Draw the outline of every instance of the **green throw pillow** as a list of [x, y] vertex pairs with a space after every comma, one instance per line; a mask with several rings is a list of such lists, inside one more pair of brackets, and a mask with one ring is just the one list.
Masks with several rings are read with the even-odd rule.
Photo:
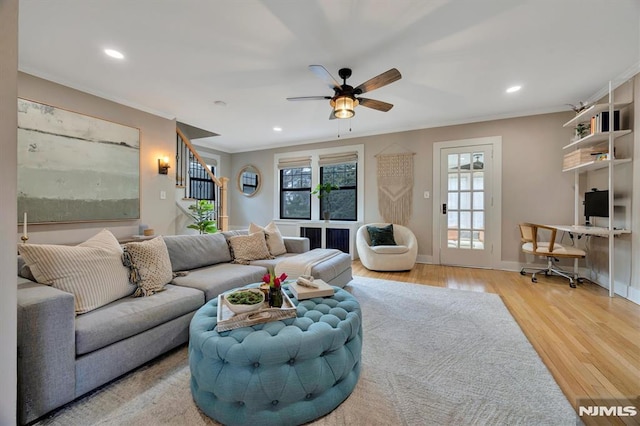
[[397, 245], [394, 239], [393, 228], [393, 224], [389, 224], [388, 226], [383, 227], [367, 226], [368, 231], [372, 246], [385, 245]]

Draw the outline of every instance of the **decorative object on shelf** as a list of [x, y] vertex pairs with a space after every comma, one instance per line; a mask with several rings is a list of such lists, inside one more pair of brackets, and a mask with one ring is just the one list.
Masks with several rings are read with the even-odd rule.
[[280, 276], [276, 277], [274, 272], [271, 270], [263, 276], [263, 282], [269, 284], [269, 307], [281, 307], [283, 302], [283, 298], [282, 294], [281, 285], [287, 278], [287, 274], [283, 273]]
[[158, 173], [161, 174], [166, 175], [168, 174], [168, 170], [170, 167], [169, 162], [169, 158], [165, 156], [166, 157], [160, 158], [158, 158]]
[[92, 117], [49, 105], [23, 99], [17, 99], [18, 119], [17, 141], [18, 189], [18, 208], [15, 215], [28, 210], [31, 223], [87, 222], [120, 220], [129, 221], [140, 218], [140, 129]]
[[414, 153], [398, 153], [394, 154], [377, 154], [377, 164], [378, 202], [379, 211], [385, 222], [406, 225], [409, 221], [412, 211], [414, 171], [413, 173]]
[[571, 107], [573, 111], [577, 114], [588, 108], [591, 104], [588, 102], [580, 101], [577, 105], [569, 104], [565, 104]]
[[590, 127], [588, 124], [582, 123], [578, 123], [574, 129], [575, 129], [575, 139], [573, 140], [577, 140], [582, 138], [590, 134]]
[[244, 196], [248, 197], [252, 197], [257, 194], [261, 187], [262, 178], [261, 173], [257, 167], [253, 165], [249, 164], [241, 168], [238, 174], [237, 179], [237, 185], [238, 189]]
[[311, 193], [312, 195], [316, 195], [322, 202], [322, 198], [326, 196], [327, 197], [325, 206], [325, 210], [323, 212], [323, 218], [326, 222], [330, 220], [331, 200], [330, 194], [332, 190], [338, 190], [340, 186], [330, 183], [322, 183], [317, 185]]
[[208, 234], [217, 232], [217, 228], [215, 220], [213, 220], [214, 206], [214, 202], [207, 200], [197, 200], [194, 204], [188, 207], [192, 212], [191, 215], [195, 222], [195, 223], [187, 226], [186, 228], [198, 230], [200, 234]]

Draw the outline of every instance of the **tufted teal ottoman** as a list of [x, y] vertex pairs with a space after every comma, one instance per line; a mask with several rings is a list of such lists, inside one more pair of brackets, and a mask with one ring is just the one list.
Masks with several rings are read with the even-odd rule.
[[353, 390], [359, 377], [361, 356], [362, 332], [361, 310], [357, 300], [349, 293], [336, 287], [334, 296], [297, 301], [284, 285], [285, 290], [297, 307], [297, 317], [241, 328], [220, 333], [216, 331], [218, 299], [212, 299], [197, 311], [191, 322], [189, 348], [192, 395], [199, 408], [210, 417], [226, 425], [296, 425], [308, 422], [329, 413], [343, 402]]

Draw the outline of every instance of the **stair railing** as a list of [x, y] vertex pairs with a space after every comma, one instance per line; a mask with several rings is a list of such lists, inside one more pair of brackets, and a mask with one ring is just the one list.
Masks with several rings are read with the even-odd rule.
[[216, 222], [219, 230], [224, 231], [228, 231], [227, 187], [229, 178], [223, 177], [217, 178], [211, 171], [205, 162], [195, 149], [188, 137], [178, 128], [176, 128], [177, 135], [176, 146], [176, 186], [186, 188], [189, 183], [188, 179], [190, 162], [193, 159], [201, 165], [213, 182], [217, 189], [216, 206]]

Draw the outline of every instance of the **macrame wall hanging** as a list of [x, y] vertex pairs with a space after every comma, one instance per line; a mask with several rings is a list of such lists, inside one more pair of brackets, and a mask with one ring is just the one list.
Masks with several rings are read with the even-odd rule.
[[413, 160], [414, 153], [396, 153], [392, 154], [377, 154], [377, 175], [379, 211], [385, 222], [403, 225], [407, 225], [412, 214], [413, 186], [414, 177]]

